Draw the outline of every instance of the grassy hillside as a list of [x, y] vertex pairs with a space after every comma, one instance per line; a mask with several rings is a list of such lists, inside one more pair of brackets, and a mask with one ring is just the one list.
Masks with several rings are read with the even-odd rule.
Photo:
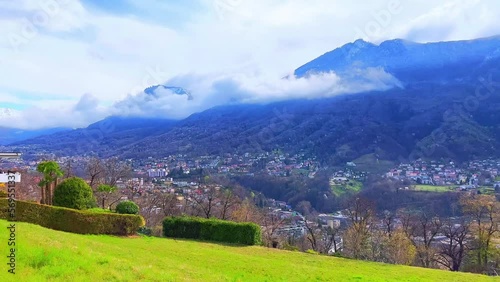
[[447, 192], [454, 191], [456, 190], [452, 188], [455, 186], [443, 186], [425, 185], [415, 185], [415, 190], [417, 191], [436, 192]]
[[349, 180], [346, 184], [340, 185], [331, 185], [332, 192], [335, 196], [339, 197], [342, 196], [347, 193], [352, 194], [354, 194], [360, 192], [363, 187], [363, 183], [360, 182], [355, 180]]
[[[260, 247], [252, 247], [232, 246], [191, 241], [144, 237], [124, 238], [110, 236], [80, 235], [56, 231], [25, 223], [17, 223], [17, 275], [7, 273], [6, 264], [2, 263], [3, 268], [0, 275], [0, 281], [441, 281], [494, 281], [494, 278], [469, 274], [383, 264], [335, 258], [295, 252], [282, 251]], [[0, 219], [0, 238], [5, 241], [8, 237], [7, 222]], [[7, 244], [1, 243], [1, 256], [5, 258]]]

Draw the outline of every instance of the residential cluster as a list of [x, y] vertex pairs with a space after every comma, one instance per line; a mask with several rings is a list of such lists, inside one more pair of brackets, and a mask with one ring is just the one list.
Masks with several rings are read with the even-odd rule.
[[500, 160], [486, 159], [488, 160], [477, 160], [468, 162], [460, 165], [452, 161], [428, 161], [420, 160], [410, 163], [403, 163], [384, 174], [385, 177], [402, 180], [409, 180], [417, 184], [443, 186], [452, 186], [463, 189], [470, 189], [477, 188], [481, 186], [492, 186], [496, 188], [500, 186]]

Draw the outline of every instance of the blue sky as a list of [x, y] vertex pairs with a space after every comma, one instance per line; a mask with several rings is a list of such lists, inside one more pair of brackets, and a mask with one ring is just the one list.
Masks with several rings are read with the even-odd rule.
[[[0, 108], [12, 108], [14, 114], [0, 117], [2, 125], [21, 128], [36, 128], [58, 126], [82, 127], [112, 114], [154, 115], [169, 118], [180, 118], [230, 100], [237, 94], [240, 100], [254, 102], [307, 96], [322, 95], [323, 89], [334, 89], [339, 82], [335, 75], [328, 75], [306, 80], [280, 80], [301, 65], [328, 51], [359, 38], [376, 43], [386, 39], [401, 38], [420, 42], [469, 39], [500, 34], [500, 7], [495, 0], [448, 0], [436, 1], [402, 0], [346, 1], [324, 0], [190, 0], [183, 1], [153, 0], [0, 0]], [[142, 90], [148, 86], [161, 83], [174, 83], [178, 86], [189, 88], [194, 98], [188, 101], [186, 97], [164, 93], [161, 100], [148, 104]]]

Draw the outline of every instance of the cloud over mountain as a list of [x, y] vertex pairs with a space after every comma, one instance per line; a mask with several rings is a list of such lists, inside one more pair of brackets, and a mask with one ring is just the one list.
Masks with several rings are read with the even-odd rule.
[[113, 115], [174, 118], [183, 118], [189, 115], [215, 106], [239, 103], [264, 103], [303, 98], [309, 99], [329, 97], [342, 94], [356, 93], [375, 90], [385, 90], [401, 85], [399, 81], [381, 68], [367, 68], [365, 69], [352, 69], [349, 75], [340, 76], [333, 72], [311, 74], [306, 77], [297, 77], [290, 75], [284, 78], [275, 78], [263, 75], [233, 74], [188, 74], [175, 77], [167, 81], [164, 85], [175, 85], [180, 86], [190, 93], [176, 93], [175, 88], [158, 87], [154, 89], [129, 96], [123, 100], [113, 105], [112, 110]]

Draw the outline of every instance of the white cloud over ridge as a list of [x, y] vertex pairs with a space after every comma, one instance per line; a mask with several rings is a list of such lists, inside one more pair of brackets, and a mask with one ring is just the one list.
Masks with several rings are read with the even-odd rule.
[[170, 118], [177, 119], [186, 117], [193, 113], [202, 111], [215, 106], [230, 104], [260, 104], [293, 99], [309, 99], [324, 98], [344, 94], [357, 93], [378, 90], [385, 90], [395, 87], [401, 87], [401, 83], [395, 78], [381, 68], [352, 69], [349, 77], [342, 77], [333, 72], [312, 74], [305, 77], [296, 78], [293, 74], [283, 78], [267, 77], [263, 75], [233, 74], [189, 74], [178, 76], [167, 81], [164, 85], [173, 86], [181, 86], [190, 92], [191, 96], [176, 94], [167, 89], [161, 88], [156, 89], [153, 95], [142, 92], [136, 95], [132, 95], [114, 105], [111, 110], [114, 115]]

